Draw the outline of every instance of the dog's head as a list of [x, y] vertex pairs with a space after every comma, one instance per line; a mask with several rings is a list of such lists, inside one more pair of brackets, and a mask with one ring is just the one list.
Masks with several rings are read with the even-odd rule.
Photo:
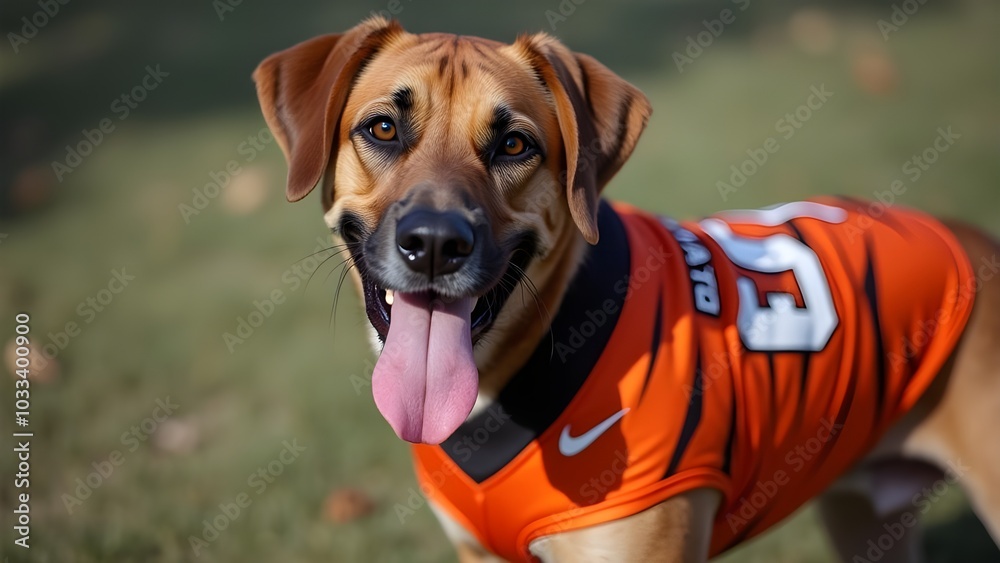
[[544, 275], [544, 264], [579, 238], [596, 243], [599, 192], [630, 155], [652, 110], [644, 95], [591, 57], [573, 53], [546, 34], [520, 37], [513, 45], [451, 34], [408, 34], [395, 22], [374, 17], [343, 34], [321, 36], [268, 57], [254, 73], [262, 111], [289, 163], [287, 198], [295, 202], [320, 187], [327, 222], [348, 248], [366, 304], [368, 318], [385, 345], [372, 378], [376, 404], [400, 437], [412, 441], [440, 443], [466, 418], [475, 400], [478, 374], [471, 349], [505, 310], [506, 299], [528, 271]]

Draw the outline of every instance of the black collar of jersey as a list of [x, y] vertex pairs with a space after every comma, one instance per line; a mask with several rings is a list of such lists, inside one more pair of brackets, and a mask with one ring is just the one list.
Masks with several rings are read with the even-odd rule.
[[[600, 237], [598, 244], [589, 248], [582, 264], [567, 290], [561, 306], [551, 324], [551, 334], [547, 332], [528, 361], [512, 378], [493, 404], [465, 422], [440, 446], [462, 471], [480, 484], [506, 465], [551, 425], [564, 410], [584, 383], [599, 359], [615, 328], [625, 300], [625, 292], [617, 290], [628, 277], [630, 270], [630, 250], [623, 221], [606, 201], [601, 200], [598, 218]], [[607, 299], [615, 300], [618, 307], [592, 335], [583, 336], [579, 332], [582, 326], [596, 326], [587, 315]], [[573, 344], [582, 340], [582, 346]]]

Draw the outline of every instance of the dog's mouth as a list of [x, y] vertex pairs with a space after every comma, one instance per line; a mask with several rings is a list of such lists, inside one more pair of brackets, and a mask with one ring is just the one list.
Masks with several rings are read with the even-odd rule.
[[[492, 327], [500, 311], [522, 279], [530, 254], [526, 251], [516, 253], [512, 258], [506, 270], [498, 281], [482, 295], [472, 298], [475, 299], [470, 318], [470, 330], [472, 343], [476, 344]], [[398, 296], [410, 295], [429, 304], [447, 303], [471, 297], [451, 297], [440, 294], [434, 290], [427, 290], [413, 293], [399, 292], [381, 287], [371, 276], [362, 274], [366, 313], [380, 340], [385, 343], [390, 329], [392, 307]]]
[[492, 327], [504, 305], [522, 280], [535, 246], [531, 237], [524, 237], [511, 253], [501, 274], [485, 291], [455, 296], [447, 295], [435, 289], [420, 289], [416, 291], [394, 290], [384, 286], [362, 266], [360, 270], [368, 318], [384, 345], [372, 376], [373, 393], [377, 407], [401, 439], [412, 442], [437, 444], [449, 437], [467, 417], [475, 402], [478, 390], [478, 372], [473, 355], [473, 347]]

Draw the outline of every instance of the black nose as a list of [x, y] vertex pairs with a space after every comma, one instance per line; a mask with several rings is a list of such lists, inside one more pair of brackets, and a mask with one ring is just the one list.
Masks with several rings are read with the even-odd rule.
[[471, 224], [460, 215], [453, 212], [440, 212], [428, 210], [413, 210], [398, 220], [396, 231], [397, 248], [409, 268], [415, 272], [426, 275], [431, 278], [457, 271], [472, 253], [474, 246], [474, 232]]

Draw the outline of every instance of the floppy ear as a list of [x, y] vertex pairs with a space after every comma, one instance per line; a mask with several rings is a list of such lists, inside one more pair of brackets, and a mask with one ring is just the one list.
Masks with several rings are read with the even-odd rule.
[[320, 36], [269, 56], [258, 66], [253, 75], [262, 112], [288, 162], [287, 199], [292, 202], [302, 199], [319, 183], [336, 149], [339, 120], [355, 77], [362, 67], [389, 39], [403, 30], [397, 22], [375, 17], [367, 20], [345, 33]]
[[522, 47], [537, 72], [552, 93], [565, 151], [566, 174], [565, 179], [567, 200], [572, 217], [586, 240], [593, 245], [598, 241], [597, 215], [600, 192], [631, 154], [652, 112], [651, 104], [642, 92], [590, 56], [574, 53], [550, 36], [542, 33], [519, 38], [516, 44]]

